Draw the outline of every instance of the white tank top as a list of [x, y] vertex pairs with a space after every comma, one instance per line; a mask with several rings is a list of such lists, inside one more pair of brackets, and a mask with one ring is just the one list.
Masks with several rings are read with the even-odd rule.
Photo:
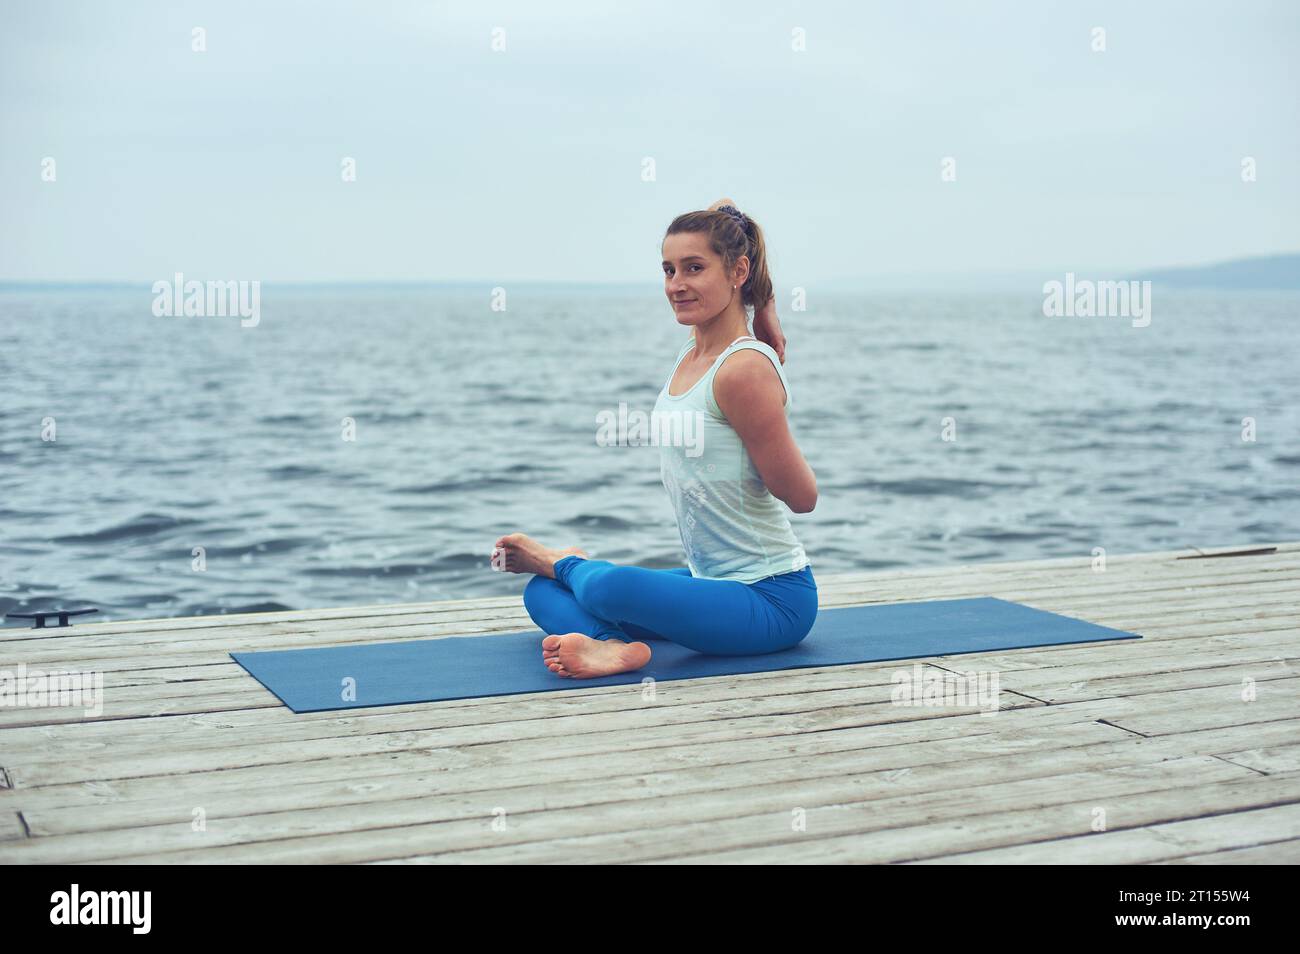
[[809, 565], [805, 552], [792, 530], [785, 505], [768, 491], [745, 446], [718, 406], [713, 391], [713, 378], [728, 355], [745, 348], [761, 351], [773, 362], [786, 394], [785, 410], [788, 416], [791, 395], [779, 358], [769, 345], [746, 336], [730, 344], [695, 385], [679, 396], [668, 394], [674, 373], [695, 342], [692, 337], [681, 350], [653, 409], [659, 434], [681, 435], [679, 439], [660, 440], [661, 477], [672, 503], [691, 575], [751, 583], [771, 576], [797, 571]]

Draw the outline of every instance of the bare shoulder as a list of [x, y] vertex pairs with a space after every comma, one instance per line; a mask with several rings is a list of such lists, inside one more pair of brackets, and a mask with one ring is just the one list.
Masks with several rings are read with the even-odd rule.
[[786, 402], [786, 392], [780, 376], [769, 357], [753, 348], [743, 348], [728, 356], [716, 372], [714, 382], [714, 396], [726, 414], [729, 406], [775, 406], [778, 410], [783, 408]]

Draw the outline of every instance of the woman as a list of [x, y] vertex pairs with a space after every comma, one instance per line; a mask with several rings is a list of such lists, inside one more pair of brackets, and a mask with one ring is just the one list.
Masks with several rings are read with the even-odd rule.
[[[542, 640], [543, 663], [560, 677], [587, 678], [640, 669], [653, 657], [646, 640], [666, 639], [710, 655], [754, 655], [788, 649], [806, 637], [817, 615], [817, 587], [804, 550], [793, 533], [781, 501], [796, 513], [812, 512], [817, 499], [816, 478], [792, 437], [787, 420], [789, 397], [783, 370], [785, 341], [777, 319], [761, 229], [725, 198], [704, 211], [685, 213], [672, 221], [662, 245], [665, 292], [680, 324], [694, 328], [656, 402], [655, 414], [696, 414], [703, 425], [703, 442], [689, 449], [661, 442], [661, 475], [674, 507], [689, 566], [665, 571], [593, 560], [576, 547], [553, 551], [520, 532], [498, 539], [493, 564], [508, 571], [535, 574], [524, 590], [524, 603], [533, 621], [548, 635]], [[764, 342], [748, 335], [745, 305], [755, 305], [754, 329]]]

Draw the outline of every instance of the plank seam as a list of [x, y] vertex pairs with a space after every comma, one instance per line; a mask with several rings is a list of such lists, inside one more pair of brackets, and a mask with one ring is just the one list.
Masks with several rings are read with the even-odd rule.
[[1204, 553], [1199, 548], [1193, 547], [1190, 548], [1197, 551], [1195, 555], [1175, 557], [1179, 560], [1202, 559], [1216, 559], [1221, 558], [1272, 554], [1278, 552], [1276, 546], [1262, 548], [1214, 553]]
[[1238, 767], [1245, 768], [1262, 776], [1268, 776], [1272, 773], [1268, 772], [1243, 763], [1239, 763], [1220, 755], [1214, 754], [1212, 757]]
[[1152, 738], [1149, 736], [1136, 730], [1128, 729], [1128, 728], [1109, 721], [1105, 719], [1099, 719], [1095, 722], [1125, 731], [1142, 738]]

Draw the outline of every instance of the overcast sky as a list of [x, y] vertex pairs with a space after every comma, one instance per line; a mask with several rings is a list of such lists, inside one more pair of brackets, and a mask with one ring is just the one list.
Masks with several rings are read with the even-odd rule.
[[[730, 194], [767, 229], [777, 285], [905, 274], [1146, 268], [1300, 249], [1300, 2], [1264, 2], [725, 2], [233, 2], [0, 0], [0, 279], [150, 281], [181, 271], [201, 279], [660, 282], [659, 243], [672, 216]], [[1254, 157], [1258, 181], [1242, 182], [1243, 158]], [[956, 158], [956, 181], [941, 181], [943, 158]], [[356, 159], [356, 182], [342, 181], [343, 157]], [[192, 50], [194, 27], [205, 30], [206, 52]], [[1105, 28], [1105, 52], [1095, 52], [1093, 27]], [[492, 50], [494, 29], [502, 29], [506, 49]]]

